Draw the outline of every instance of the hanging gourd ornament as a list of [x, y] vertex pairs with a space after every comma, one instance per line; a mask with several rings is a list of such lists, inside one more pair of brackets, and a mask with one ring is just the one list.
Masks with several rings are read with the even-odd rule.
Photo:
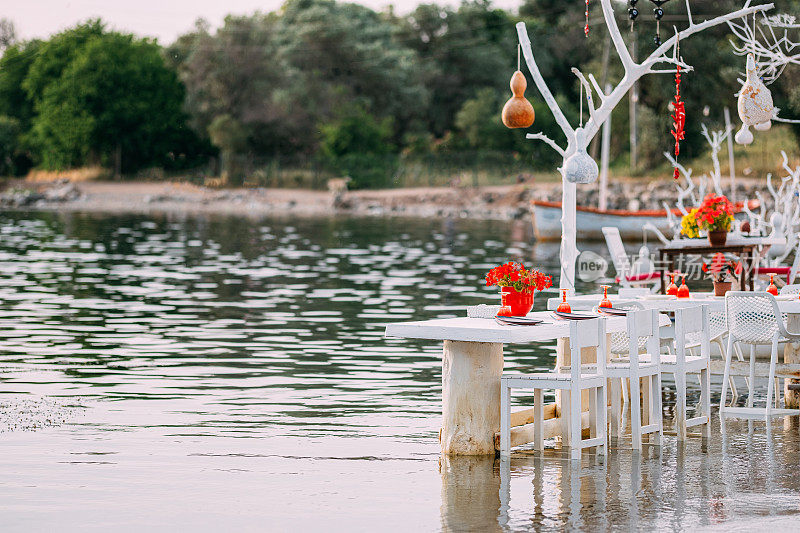
[[753, 128], [758, 131], [763, 132], [770, 130], [771, 126], [771, 120], [770, 122], [769, 120], [764, 122], [756, 124]]
[[[773, 99], [769, 90], [758, 76], [756, 64], [753, 54], [747, 54], [746, 79], [739, 93], [738, 102], [738, 113], [743, 125], [735, 137], [736, 142], [740, 144], [750, 144], [754, 138], [749, 130], [749, 126], [756, 126], [770, 121], [773, 115]], [[769, 129], [769, 126], [758, 126], [759, 131], [764, 131], [759, 128]]]
[[503, 124], [509, 128], [526, 128], [531, 126], [535, 119], [535, 114], [533, 106], [524, 96], [525, 91], [527, 87], [527, 82], [524, 75], [521, 71], [517, 70], [513, 75], [510, 81], [510, 87], [513, 95], [504, 105], [501, 116]]
[[566, 160], [564, 166], [564, 176], [567, 182], [584, 184], [596, 181], [599, 175], [599, 169], [597, 163], [587, 153], [585, 148], [580, 148]]

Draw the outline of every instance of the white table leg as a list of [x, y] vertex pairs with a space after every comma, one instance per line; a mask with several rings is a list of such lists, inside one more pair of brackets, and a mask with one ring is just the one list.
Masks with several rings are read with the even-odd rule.
[[443, 422], [440, 437], [442, 453], [454, 455], [482, 455], [495, 453], [494, 435], [500, 428], [500, 379], [503, 369], [503, 345], [499, 343], [487, 343], [452, 341], [444, 340], [442, 377], [443, 393]]

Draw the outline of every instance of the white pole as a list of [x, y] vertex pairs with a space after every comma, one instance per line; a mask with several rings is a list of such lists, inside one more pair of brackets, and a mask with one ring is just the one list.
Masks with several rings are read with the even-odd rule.
[[[603, 210], [607, 210], [608, 186], [608, 174], [610, 145], [611, 125], [611, 113], [603, 124], [603, 133], [601, 149], [601, 167], [600, 180], [599, 203], [599, 209]], [[610, 93], [612, 89], [611, 85], [607, 84], [605, 88], [606, 95]]]
[[724, 111], [725, 124], [727, 135], [727, 143], [729, 164], [730, 180], [730, 201], [735, 204], [736, 200], [735, 173], [734, 163], [733, 128], [731, 122], [729, 108], [725, 106]]

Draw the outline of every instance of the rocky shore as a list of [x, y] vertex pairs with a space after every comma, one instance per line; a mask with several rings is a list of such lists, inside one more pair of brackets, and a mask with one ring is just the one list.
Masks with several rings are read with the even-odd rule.
[[[177, 182], [74, 182], [61, 181], [46, 183], [18, 181], [9, 184], [0, 195], [0, 206], [6, 209], [125, 212], [197, 212], [261, 216], [271, 214], [306, 216], [346, 214], [357, 216], [392, 216], [489, 219], [512, 220], [529, 216], [531, 200], [561, 201], [561, 183], [519, 183], [512, 185], [485, 187], [433, 187], [398, 189], [350, 191], [339, 194], [299, 189], [273, 189], [259, 188], [213, 189]], [[626, 180], [609, 183], [608, 208], [629, 210], [662, 209], [664, 203], [673, 207], [677, 197], [675, 183], [671, 181]], [[743, 180], [737, 180], [737, 199], [754, 198], [755, 191], [760, 191], [766, 202], [770, 200], [764, 180]], [[597, 184], [578, 187], [578, 205], [595, 207], [598, 203]]]

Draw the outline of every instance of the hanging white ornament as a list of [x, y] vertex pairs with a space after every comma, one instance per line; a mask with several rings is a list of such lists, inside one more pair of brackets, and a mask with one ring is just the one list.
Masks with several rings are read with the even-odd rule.
[[747, 125], [743, 124], [741, 129], [737, 132], [734, 138], [737, 144], [744, 145], [748, 145], [752, 143], [755, 138]]
[[597, 180], [599, 173], [598, 164], [588, 154], [584, 148], [580, 148], [566, 160], [564, 166], [564, 176], [567, 181], [573, 183], [591, 183]]
[[769, 120], [764, 122], [756, 124], [753, 128], [757, 131], [764, 132], [770, 130], [771, 126], [771, 120], [770, 122]]
[[758, 76], [755, 60], [753, 54], [747, 54], [746, 79], [739, 93], [738, 100], [738, 114], [743, 124], [750, 126], [770, 121], [773, 115], [773, 100], [770, 91]]

